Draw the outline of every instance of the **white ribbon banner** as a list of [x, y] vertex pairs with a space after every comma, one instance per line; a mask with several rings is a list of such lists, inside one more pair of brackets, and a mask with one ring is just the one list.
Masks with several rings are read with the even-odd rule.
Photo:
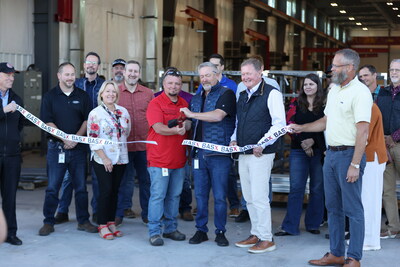
[[[53, 135], [62, 139], [80, 143], [91, 144], [109, 145], [118, 144], [124, 143], [125, 142], [116, 142], [105, 139], [97, 138], [93, 138], [85, 136], [80, 136], [71, 134], [67, 134], [60, 130], [49, 126], [45, 124], [45, 123], [35, 116], [17, 104], [17, 109], [26, 119], [30, 121], [38, 127], [47, 132]], [[156, 141], [131, 141], [126, 143], [145, 143], [157, 145]]]
[[186, 145], [212, 151], [223, 153], [237, 153], [246, 151], [252, 149], [256, 147], [259, 147], [272, 141], [286, 134], [287, 133], [293, 131], [288, 127], [290, 126], [285, 126], [270, 135], [266, 137], [264, 137], [255, 145], [247, 145], [242, 147], [236, 146], [227, 146], [219, 145], [211, 143], [188, 140], [187, 139], [183, 140], [182, 145]]

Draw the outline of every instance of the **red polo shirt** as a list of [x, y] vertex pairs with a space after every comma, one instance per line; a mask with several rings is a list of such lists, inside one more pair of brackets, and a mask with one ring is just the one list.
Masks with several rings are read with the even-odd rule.
[[182, 145], [182, 141], [187, 137], [187, 134], [183, 135], [169, 135], [169, 136], [157, 134], [152, 127], [155, 124], [160, 122], [168, 126], [168, 121], [179, 117], [180, 113], [180, 108], [188, 107], [188, 103], [182, 98], [178, 96], [178, 103], [173, 103], [164, 92], [161, 95], [155, 98], [149, 103], [147, 111], [147, 120], [149, 124], [148, 140], [155, 141], [159, 144], [157, 145], [153, 145], [147, 144], [147, 159], [149, 167], [155, 167], [173, 169], [183, 168], [186, 161], [185, 151], [186, 147]]
[[[118, 104], [126, 108], [127, 109], [131, 119], [131, 131], [127, 141], [143, 141], [147, 139], [148, 127], [148, 123], [146, 117], [146, 113], [149, 102], [154, 98], [152, 90], [139, 84], [137, 86], [134, 92], [132, 94], [126, 87], [125, 83], [123, 83], [119, 86], [120, 92]], [[146, 151], [146, 143], [128, 143], [128, 151], [132, 152], [135, 151]]]

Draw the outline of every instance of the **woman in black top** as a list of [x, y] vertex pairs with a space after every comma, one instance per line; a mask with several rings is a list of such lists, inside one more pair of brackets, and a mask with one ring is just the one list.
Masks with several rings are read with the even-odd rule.
[[[305, 218], [305, 222], [306, 230], [313, 234], [320, 234], [319, 227], [323, 218], [324, 204], [324, 197], [322, 165], [323, 153], [326, 149], [325, 141], [323, 132], [318, 132], [314, 133], [308, 133], [292, 134], [291, 150], [289, 159], [290, 165], [290, 191], [287, 206], [287, 213], [282, 224], [280, 231], [274, 234], [278, 236], [291, 235], [297, 235], [300, 233], [299, 228], [305, 190], [308, 177], [310, 177], [309, 190], [309, 201], [307, 207]], [[324, 116], [324, 107], [326, 95], [323, 90], [319, 77], [314, 74], [308, 74], [305, 78], [299, 93], [299, 97], [291, 103], [287, 116], [288, 123], [304, 124], [318, 120]]]

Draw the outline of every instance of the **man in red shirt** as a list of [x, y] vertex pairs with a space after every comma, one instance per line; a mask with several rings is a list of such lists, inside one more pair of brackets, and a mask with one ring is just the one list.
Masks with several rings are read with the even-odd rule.
[[185, 240], [186, 236], [177, 230], [177, 219], [180, 196], [182, 189], [184, 178], [184, 168], [186, 160], [185, 148], [181, 143], [187, 136], [186, 132], [190, 129], [191, 125], [190, 121], [184, 121], [183, 124], [170, 128], [167, 126], [169, 120], [175, 119], [180, 116], [180, 108], [188, 107], [188, 103], [178, 95], [182, 86], [182, 80], [180, 72], [175, 70], [166, 71], [163, 81], [163, 86], [164, 90], [162, 94], [150, 102], [147, 112], [147, 118], [150, 127], [148, 136], [148, 140], [156, 141], [158, 145], [147, 144], [147, 151], [148, 169], [151, 181], [149, 207], [148, 211], [150, 244], [154, 246], [160, 246], [165, 243], [161, 237], [162, 227], [164, 225], [163, 237], [178, 241]]
[[[146, 147], [146, 143], [128, 143], [129, 162], [121, 182], [119, 191], [118, 206], [116, 217], [116, 224], [120, 224], [124, 216], [128, 218], [136, 217], [131, 209], [132, 205], [132, 199], [134, 187], [134, 182], [135, 170], [138, 177], [139, 183], [139, 198], [142, 211], [141, 216], [144, 223], [148, 223], [148, 205], [150, 193], [150, 178], [147, 170]], [[132, 60], [126, 62], [124, 72], [124, 82], [119, 86], [120, 90], [119, 104], [127, 109], [131, 118], [131, 131], [127, 141], [142, 141], [147, 139], [148, 127], [148, 123], [146, 117], [146, 113], [149, 102], [154, 98], [152, 90], [143, 86], [138, 83], [141, 73], [141, 67], [139, 62]]]

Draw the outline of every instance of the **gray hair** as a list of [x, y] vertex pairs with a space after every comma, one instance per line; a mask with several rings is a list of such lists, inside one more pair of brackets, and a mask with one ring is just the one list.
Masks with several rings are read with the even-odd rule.
[[255, 69], [257, 71], [258, 71], [262, 70], [263, 66], [263, 64], [259, 59], [255, 58], [250, 58], [246, 60], [241, 64], [241, 67], [248, 65], [252, 65]]
[[391, 65], [393, 63], [400, 63], [400, 59], [393, 59], [390, 64]]
[[352, 49], [346, 48], [347, 49], [343, 49], [336, 52], [335, 55], [342, 55], [347, 63], [351, 64], [353, 65], [355, 70], [359, 70], [358, 69], [360, 62], [360, 58], [358, 53]]
[[207, 67], [209, 67], [213, 69], [211, 70], [215, 73], [219, 73], [217, 68], [213, 63], [209, 62], [204, 62], [200, 64], [197, 69], [198, 71], [199, 72], [202, 68]]

